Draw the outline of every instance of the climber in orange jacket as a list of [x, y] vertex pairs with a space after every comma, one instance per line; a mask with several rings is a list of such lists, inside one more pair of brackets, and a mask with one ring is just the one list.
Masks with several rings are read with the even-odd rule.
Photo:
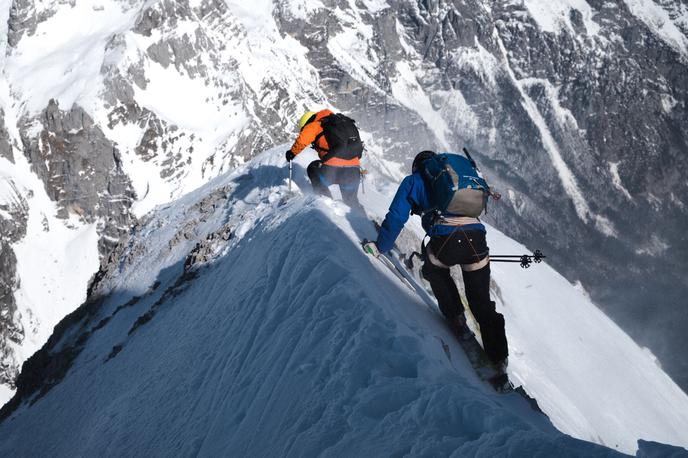
[[360, 208], [357, 193], [360, 182], [360, 160], [363, 150], [363, 145], [355, 121], [341, 114], [326, 109], [318, 112], [307, 111], [298, 121], [299, 134], [293, 145], [286, 153], [286, 160], [290, 161], [307, 147], [311, 146], [317, 153], [320, 159], [310, 163], [307, 168], [307, 172], [315, 192], [325, 196], [332, 197], [328, 187], [335, 184], [339, 185], [343, 200], [350, 206]]

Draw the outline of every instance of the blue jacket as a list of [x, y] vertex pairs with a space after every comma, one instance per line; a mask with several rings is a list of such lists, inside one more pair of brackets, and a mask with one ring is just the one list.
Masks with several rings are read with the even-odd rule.
[[[447, 235], [456, 230], [456, 226], [433, 225], [435, 214], [431, 211], [432, 207], [421, 174], [417, 172], [404, 178], [397, 191], [379, 231], [378, 238], [376, 243], [380, 252], [386, 252], [393, 248], [396, 239], [408, 220], [413, 209], [415, 214], [422, 213], [422, 225], [428, 236], [434, 236]], [[470, 224], [462, 227], [469, 229], [486, 231], [483, 224]]]

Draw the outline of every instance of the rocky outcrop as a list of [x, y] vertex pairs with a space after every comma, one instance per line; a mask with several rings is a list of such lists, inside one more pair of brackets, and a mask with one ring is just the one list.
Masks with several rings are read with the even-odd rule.
[[24, 337], [24, 330], [17, 316], [17, 305], [13, 292], [20, 287], [16, 269], [17, 260], [11, 245], [21, 239], [26, 234], [27, 214], [28, 210], [26, 201], [19, 194], [13, 184], [8, 182], [5, 186], [14, 190], [12, 199], [5, 203], [0, 203], [0, 383], [13, 387], [18, 372], [19, 366], [13, 351], [10, 345], [21, 343]]
[[75, 106], [68, 111], [61, 111], [58, 104], [54, 99], [37, 119], [26, 121], [26, 125], [39, 126], [40, 132], [36, 137], [29, 137], [27, 127], [23, 131], [22, 140], [26, 157], [30, 162], [33, 170], [43, 182], [48, 196], [58, 204], [58, 216], [65, 219], [74, 214], [87, 223], [97, 222], [101, 240], [100, 245], [101, 253], [106, 254], [128, 233], [133, 221], [130, 208], [136, 197], [127, 176], [122, 169], [121, 157], [118, 150], [82, 108]]
[[12, 162], [14, 161], [14, 159], [9, 137], [9, 134], [6, 129], [5, 125], [4, 116], [4, 110], [0, 106], [0, 156], [5, 158]]
[[13, 387], [18, 371], [18, 363], [10, 346], [12, 343], [19, 344], [23, 341], [24, 331], [16, 317], [17, 310], [16, 303], [13, 296], [14, 292], [19, 286], [16, 274], [16, 258], [10, 245], [3, 241], [0, 245], [0, 383]]

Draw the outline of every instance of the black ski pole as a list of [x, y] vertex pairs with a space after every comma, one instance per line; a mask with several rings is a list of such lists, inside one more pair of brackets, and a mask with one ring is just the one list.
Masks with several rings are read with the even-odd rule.
[[522, 268], [529, 268], [532, 263], [541, 263], [544, 258], [546, 257], [540, 250], [536, 250], [533, 255], [490, 255], [491, 262], [503, 262], [520, 263]]

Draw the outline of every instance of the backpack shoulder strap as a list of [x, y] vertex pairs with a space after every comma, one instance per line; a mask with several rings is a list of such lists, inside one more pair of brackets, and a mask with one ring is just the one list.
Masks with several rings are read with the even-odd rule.
[[479, 170], [476, 163], [471, 156], [467, 149], [464, 146], [463, 151], [464, 153], [471, 164], [476, 170]]
[[[316, 146], [319, 140], [325, 135], [324, 132], [325, 131], [321, 131], [315, 138], [312, 144], [314, 146]], [[326, 149], [320, 148], [321, 149], [327, 151]]]
[[[324, 117], [317, 121], [321, 123], [321, 132], [317, 135], [312, 143], [313, 147], [317, 147], [316, 146], [318, 142], [325, 134], [325, 130], [323, 126], [322, 125], [323, 120], [327, 123], [335, 114], [331, 114], [329, 115]], [[321, 150], [328, 151], [327, 149], [320, 148]], [[322, 160], [326, 160], [324, 157]]]

